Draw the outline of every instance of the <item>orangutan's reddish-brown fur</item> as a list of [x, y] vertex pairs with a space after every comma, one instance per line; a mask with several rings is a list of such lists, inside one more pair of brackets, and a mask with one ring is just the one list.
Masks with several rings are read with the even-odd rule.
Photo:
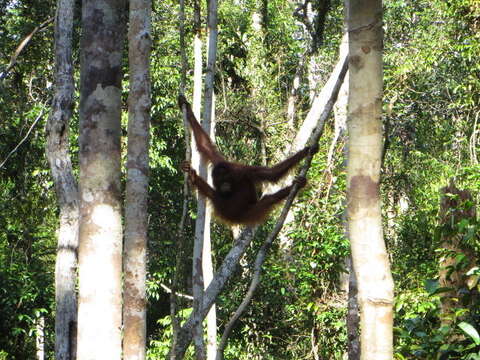
[[[258, 200], [256, 186], [260, 183], [266, 181], [275, 182], [287, 174], [289, 170], [310, 153], [318, 152], [318, 146], [307, 147], [280, 163], [270, 168], [261, 166], [251, 166], [228, 161], [220, 154], [198, 122], [193, 113], [190, 105], [183, 96], [179, 96], [178, 100], [180, 108], [186, 105], [187, 117], [193, 133], [198, 151], [204, 158], [213, 164], [212, 176], [213, 182], [213, 188], [192, 169], [189, 163], [183, 162], [182, 169], [189, 174], [189, 179], [192, 185], [196, 187], [200, 193], [212, 202], [216, 215], [222, 220], [231, 224], [244, 224], [251, 225], [263, 222], [272, 208], [289, 194], [293, 184], [272, 194], [264, 195]], [[305, 186], [307, 180], [301, 176], [293, 180], [301, 187]]]

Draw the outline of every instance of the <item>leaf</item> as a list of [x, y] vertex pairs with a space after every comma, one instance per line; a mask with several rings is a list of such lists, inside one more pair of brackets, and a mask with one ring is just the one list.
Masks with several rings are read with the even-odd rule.
[[476, 345], [480, 345], [480, 336], [478, 332], [473, 326], [468, 323], [464, 322], [462, 322], [457, 325], [461, 328], [462, 332], [463, 331], [472, 338]]
[[425, 282], [425, 288], [428, 294], [431, 295], [435, 294], [436, 292], [439, 288], [439, 284], [438, 280], [432, 279], [427, 279]]

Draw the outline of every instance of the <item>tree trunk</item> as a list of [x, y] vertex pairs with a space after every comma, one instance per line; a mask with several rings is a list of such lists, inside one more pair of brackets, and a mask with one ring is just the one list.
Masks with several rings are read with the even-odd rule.
[[[201, 119], [201, 109], [203, 70], [203, 60], [202, 53], [203, 43], [202, 38], [201, 13], [200, 0], [194, 0], [194, 26], [195, 30], [194, 43], [194, 78], [193, 95], [192, 110], [197, 119]], [[200, 158], [198, 151], [192, 151], [192, 166], [198, 173]], [[195, 150], [194, 140], [191, 136], [191, 148]]]
[[[202, 300], [204, 290], [213, 277], [213, 271], [211, 255], [210, 223], [211, 219], [211, 211], [204, 197], [199, 197], [198, 199], [193, 262], [193, 275], [194, 315], [197, 319], [201, 316], [199, 310]], [[205, 96], [204, 113], [202, 126], [212, 139], [214, 138], [213, 130], [214, 126], [213, 122], [214, 116], [214, 80], [217, 45], [217, 0], [210, 0], [208, 10], [208, 47], [207, 64], [205, 84]], [[202, 321], [197, 321], [193, 333], [197, 359], [204, 359], [208, 356], [209, 360], [216, 357], [216, 317], [215, 308], [213, 305], [207, 317], [208, 329], [208, 354], [204, 352], [203, 331]], [[201, 161], [199, 167], [199, 173], [201, 177], [208, 179], [210, 183], [208, 167], [204, 161]], [[206, 275], [208, 283], [204, 280]]]
[[[208, 15], [208, 30], [207, 65], [205, 85], [204, 128], [209, 129], [210, 138], [214, 140], [215, 126], [215, 105], [214, 78], [216, 70], [217, 40], [218, 36], [217, 21], [217, 0], [209, 0]], [[203, 257], [202, 261], [204, 281], [204, 288], [205, 290], [212, 281], [214, 273], [212, 255], [210, 225], [212, 214], [211, 204], [207, 203], [205, 223], [205, 228], [203, 248]], [[207, 347], [206, 358], [209, 360], [215, 360], [217, 351], [217, 330], [216, 307], [214, 303], [206, 316], [207, 324]], [[210, 184], [213, 182], [209, 171], [208, 179]], [[195, 82], [200, 82], [200, 87], [202, 82], [195, 78]]]
[[[176, 347], [179, 332], [181, 328], [180, 321], [179, 309], [183, 309], [185, 305], [181, 297], [177, 295], [181, 290], [184, 283], [185, 276], [186, 248], [187, 242], [185, 230], [186, 219], [187, 219], [190, 200], [188, 182], [188, 174], [185, 172], [184, 177], [182, 215], [178, 227], [177, 243], [176, 241], [175, 272], [172, 282], [172, 286], [170, 298], [170, 312], [172, 320], [172, 348]], [[178, 16], [179, 22], [179, 36], [181, 59], [182, 66], [179, 90], [180, 94], [185, 95], [186, 84], [187, 80], [188, 60], [186, 52], [185, 31], [185, 0], [179, 0], [179, 12]], [[185, 143], [186, 147], [185, 154], [185, 160], [191, 163], [193, 168], [198, 172], [198, 166], [193, 165], [192, 150], [192, 140], [190, 135], [186, 109], [182, 109], [183, 121], [185, 132]], [[200, 20], [198, 1], [195, 1], [195, 28]], [[170, 353], [170, 360], [176, 360], [174, 352]], [[201, 68], [200, 66], [200, 80], [201, 78]], [[200, 61], [201, 59], [201, 51], [200, 53]], [[196, 113], [197, 119], [199, 118]]]
[[72, 40], [74, 5], [74, 0], [58, 0], [57, 7], [55, 33], [55, 59], [56, 63], [55, 76], [55, 93], [52, 105], [52, 110], [46, 126], [47, 142], [46, 152], [54, 183], [60, 212], [60, 222], [58, 232], [57, 253], [55, 269], [55, 300], [56, 304], [55, 327], [55, 359], [60, 360], [75, 360], [76, 351], [75, 347], [76, 341], [77, 315], [76, 279], [77, 263], [78, 237], [79, 204], [77, 184], [73, 175], [71, 160], [69, 154], [69, 124], [72, 114], [74, 85], [72, 59]]
[[[206, 356], [207, 360], [215, 360], [217, 352], [217, 326], [216, 307], [214, 303], [206, 316], [207, 326], [207, 333]], [[202, 261], [204, 280], [204, 287], [206, 289], [213, 279], [213, 272], [214, 274], [213, 266], [211, 246], [210, 226], [208, 226], [208, 236], [205, 232], [205, 239], [203, 249], [203, 257]], [[212, 211], [209, 204], [207, 211], [208, 216], [206, 220], [210, 225]]]
[[123, 322], [124, 320], [123, 355], [124, 360], [144, 360], [146, 353], [146, 264], [148, 219], [147, 206], [148, 195], [149, 149], [149, 136], [151, 96], [149, 68], [151, 43], [151, 0], [130, 0], [129, 23], [129, 61], [130, 77], [128, 139], [126, 196], [125, 211], [124, 283]]
[[379, 189], [382, 148], [382, 125], [381, 120], [382, 100], [382, 5], [380, 0], [349, 0], [347, 7], [347, 20], [349, 36], [349, 117], [348, 121], [349, 141], [348, 147], [349, 153], [347, 172], [347, 206], [349, 234], [351, 242], [353, 264], [358, 283], [358, 295], [361, 312], [361, 359], [377, 360], [393, 358], [392, 340], [393, 314], [392, 310], [393, 298], [393, 283], [383, 235]]
[[121, 283], [122, 263], [122, 229], [121, 206], [120, 169], [121, 69], [125, 22], [124, 16], [125, 2], [121, 0], [84, 0], [82, 12], [81, 71], [80, 131], [80, 149], [79, 153], [80, 171], [79, 183], [80, 195], [79, 299], [78, 320], [78, 343], [77, 356], [79, 360], [105, 359], [116, 360], [121, 359], [122, 293]]
[[45, 319], [43, 315], [40, 315], [36, 320], [36, 360], [44, 360], [45, 358]]

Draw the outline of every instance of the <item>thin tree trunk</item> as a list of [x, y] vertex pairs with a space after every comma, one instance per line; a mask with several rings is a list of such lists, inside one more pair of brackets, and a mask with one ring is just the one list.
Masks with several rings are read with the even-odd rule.
[[294, 152], [303, 148], [306, 144], [312, 132], [315, 128], [323, 111], [328, 104], [329, 99], [341, 72], [342, 72], [347, 54], [342, 54], [338, 61], [329, 78], [320, 92], [313, 99], [312, 105], [301, 126], [291, 146], [290, 152]]
[[[207, 65], [205, 83], [205, 88], [204, 127], [211, 139], [215, 139], [215, 103], [214, 80], [216, 69], [217, 41], [218, 36], [217, 21], [217, 0], [208, 0], [208, 30]], [[204, 224], [205, 228], [203, 248], [203, 257], [202, 261], [204, 281], [204, 288], [205, 290], [212, 281], [214, 271], [213, 267], [210, 226], [212, 214], [211, 204], [207, 202], [205, 220]], [[217, 349], [217, 331], [216, 308], [214, 303], [207, 315], [207, 347], [206, 358], [209, 360], [215, 360]], [[210, 184], [212, 183], [211, 172], [208, 170], [208, 180]]]
[[[194, 316], [200, 316], [199, 309], [206, 284], [204, 277], [206, 275], [211, 280], [213, 272], [211, 256], [210, 229], [211, 211], [204, 197], [199, 197], [197, 207], [197, 220], [195, 226], [195, 237], [193, 261], [193, 293], [194, 299], [193, 306]], [[205, 81], [205, 102], [202, 126], [210, 137], [214, 139], [212, 122], [214, 118], [213, 99], [214, 101], [213, 83], [215, 72], [215, 65], [217, 53], [217, 0], [209, 0], [208, 5], [208, 46], [207, 65]], [[207, 355], [204, 346], [202, 321], [197, 321], [194, 330], [193, 337], [195, 345], [196, 359], [205, 359]], [[209, 331], [209, 342], [208, 346], [211, 359], [212, 350], [216, 354], [216, 321], [215, 309], [214, 306], [208, 316], [210, 320]], [[200, 176], [207, 179], [211, 182], [207, 165], [203, 160], [199, 165], [199, 172]], [[204, 274], [205, 270], [210, 274]], [[215, 327], [213, 331], [211, 327]], [[215, 335], [211, 335], [214, 331]]]
[[[215, 360], [217, 349], [217, 328], [216, 307], [214, 303], [206, 316], [207, 326], [206, 358], [209, 360]], [[214, 270], [213, 267], [211, 243], [210, 226], [208, 226], [208, 234], [206, 231], [203, 248], [203, 257], [202, 261], [205, 290], [211, 282], [213, 278], [213, 274]], [[210, 225], [212, 210], [209, 203], [207, 206], [207, 216], [206, 220]]]
[[69, 154], [69, 125], [72, 114], [74, 85], [72, 58], [72, 41], [74, 5], [74, 0], [58, 0], [55, 27], [55, 59], [56, 63], [55, 76], [55, 93], [52, 105], [52, 110], [46, 126], [47, 142], [46, 152], [54, 183], [60, 211], [60, 222], [58, 232], [57, 253], [55, 269], [55, 300], [56, 304], [55, 327], [55, 359], [60, 360], [73, 360], [76, 356], [77, 300], [75, 287], [76, 283], [78, 239], [79, 204], [77, 184], [73, 174], [71, 160]]
[[36, 320], [36, 360], [44, 360], [45, 358], [45, 319], [43, 315], [40, 315]]
[[[45, 21], [41, 24], [34, 28], [34, 30], [25, 37], [20, 43], [15, 50], [14, 54], [12, 56], [8, 65], [4, 71], [0, 72], [0, 80], [2, 80], [7, 77], [7, 76], [15, 66], [17, 63], [18, 57], [22, 54], [24, 50], [30, 42], [35, 34], [46, 28], [48, 25], [54, 21], [53, 17]], [[57, 10], [61, 8], [62, 10], [62, 15], [66, 15], [66, 7], [58, 7]], [[65, 21], [68, 22], [68, 15]]]
[[123, 360], [144, 360], [146, 355], [146, 263], [148, 219], [147, 207], [148, 195], [149, 151], [149, 136], [151, 96], [149, 67], [151, 46], [151, 0], [130, 0], [129, 23], [129, 61], [130, 77], [128, 135], [126, 196], [125, 209], [124, 282], [123, 324], [124, 328], [123, 345]]
[[[284, 156], [288, 156], [288, 153], [293, 153], [298, 151], [305, 147], [312, 133], [317, 125], [322, 114], [329, 105], [330, 97], [334, 89], [341, 73], [344, 69], [345, 62], [347, 54], [343, 54], [340, 58], [326, 83], [320, 92], [314, 98], [312, 105], [295, 137], [289, 150]], [[286, 176], [276, 183], [268, 186], [265, 192], [272, 193], [292, 182], [293, 175]]]
[[[193, 261], [193, 286], [194, 304], [193, 308], [194, 314], [197, 318], [200, 316], [199, 308], [201, 303], [205, 286], [208, 285], [205, 281], [204, 276], [206, 275], [209, 280], [212, 278], [213, 270], [211, 256], [211, 248], [210, 229], [211, 211], [204, 197], [199, 197], [197, 207], [197, 216], [195, 232], [194, 254]], [[208, 33], [209, 37], [208, 44], [207, 66], [205, 83], [204, 114], [202, 124], [205, 131], [213, 138], [214, 100], [214, 80], [218, 32], [217, 29], [217, 0], [210, 0], [208, 11]], [[208, 355], [210, 359], [216, 355], [216, 320], [215, 309], [213, 306], [209, 313], [209, 330]], [[204, 346], [202, 321], [197, 321], [194, 330], [193, 337], [195, 345], [197, 359], [205, 359], [207, 355]], [[201, 161], [199, 167], [199, 173], [201, 177], [209, 179], [209, 173], [208, 168], [205, 162]]]
[[[194, 78], [193, 95], [192, 110], [197, 119], [201, 119], [201, 101], [202, 97], [203, 69], [203, 63], [202, 50], [203, 46], [202, 35], [201, 12], [200, 0], [194, 0], [194, 26], [195, 30], [194, 43]], [[198, 172], [199, 168], [200, 157], [198, 151], [194, 151], [192, 154], [192, 168]], [[195, 148], [193, 136], [191, 139], [191, 149]]]
[[122, 295], [121, 278], [122, 270], [122, 238], [120, 168], [121, 71], [125, 21], [125, 2], [121, 0], [84, 0], [82, 12], [81, 71], [80, 131], [80, 150], [79, 154], [80, 170], [79, 186], [81, 202], [80, 206], [79, 289], [78, 330], [78, 343], [77, 356], [79, 360], [105, 359], [116, 360], [121, 359]]
[[380, 182], [380, 168], [383, 144], [381, 116], [382, 100], [382, 5], [380, 0], [349, 0], [347, 7], [347, 20], [349, 36], [350, 75], [349, 88], [349, 117], [348, 121], [349, 143], [349, 155], [347, 171], [347, 202], [348, 226], [351, 243], [353, 264], [358, 284], [358, 295], [361, 312], [361, 359], [378, 360], [393, 358], [393, 338], [392, 334], [393, 324], [393, 284], [388, 256], [383, 235], [379, 186]]

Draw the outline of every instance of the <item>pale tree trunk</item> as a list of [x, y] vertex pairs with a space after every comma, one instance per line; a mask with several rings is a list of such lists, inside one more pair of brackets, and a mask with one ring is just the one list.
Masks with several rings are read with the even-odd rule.
[[130, 76], [128, 137], [125, 215], [124, 275], [123, 325], [124, 329], [123, 346], [123, 360], [144, 360], [146, 353], [146, 263], [148, 219], [147, 208], [148, 193], [149, 151], [149, 136], [151, 96], [149, 67], [151, 46], [151, 0], [130, 0], [128, 42], [129, 40], [129, 64]]
[[76, 350], [77, 310], [76, 283], [78, 236], [79, 205], [77, 184], [72, 171], [72, 165], [69, 153], [69, 123], [72, 115], [74, 86], [72, 58], [72, 41], [74, 4], [74, 0], [58, 0], [57, 7], [55, 33], [55, 59], [56, 63], [55, 76], [55, 93], [52, 105], [52, 110], [46, 126], [47, 142], [46, 152], [54, 183], [60, 211], [60, 222], [58, 232], [57, 253], [55, 269], [55, 299], [56, 305], [55, 328], [55, 359], [60, 360], [75, 360]]
[[[210, 216], [205, 199], [199, 197], [197, 205], [197, 212], [192, 273], [193, 283], [192, 291], [197, 299], [193, 305], [196, 310], [202, 298], [204, 287], [204, 271], [209, 279], [213, 270], [208, 268], [208, 260], [211, 256], [208, 247], [210, 243]], [[201, 8], [199, 0], [194, 0], [194, 11], [194, 83], [192, 109], [196, 118], [200, 121], [201, 117], [202, 79], [203, 64], [202, 55], [201, 22]], [[185, 16], [185, 6], [184, 1], [180, 0], [180, 39], [182, 50], [182, 72], [181, 93], [185, 92], [187, 64], [185, 50], [185, 32], [184, 28]], [[186, 139], [187, 143], [186, 160], [190, 162], [193, 169], [200, 173], [200, 156], [198, 151], [190, 151], [196, 148], [194, 137], [189, 135], [189, 126], [184, 111], [184, 121], [186, 132]], [[195, 351], [197, 359], [204, 359], [206, 355], [202, 322], [195, 327]], [[175, 314], [177, 310], [179, 298], [172, 298], [173, 334], [172, 348], [176, 349], [180, 328], [178, 318]], [[176, 270], [173, 289], [178, 290], [180, 282], [180, 276], [183, 271], [182, 260], [184, 245], [179, 245], [176, 261]], [[183, 224], [183, 216], [181, 226], [179, 241], [184, 241]], [[170, 354], [170, 359], [176, 359], [180, 357], [173, 350]], [[184, 193], [186, 197], [188, 189], [184, 187]], [[186, 211], [186, 199], [183, 206]], [[202, 259], [207, 259], [207, 269], [206, 264]], [[172, 297], [177, 296], [172, 291]], [[213, 139], [212, 130], [210, 134]], [[187, 179], [185, 175], [185, 185]], [[198, 267], [201, 262], [201, 268]]]
[[[199, 320], [200, 315], [199, 308], [201, 306], [204, 289], [208, 286], [213, 276], [213, 268], [211, 254], [211, 242], [210, 231], [211, 211], [210, 206], [206, 201], [204, 197], [199, 197], [197, 207], [197, 218], [196, 222], [193, 264], [193, 276], [194, 316]], [[217, 46], [217, 0], [210, 0], [208, 3], [208, 21], [207, 30], [208, 34], [207, 63], [205, 83], [204, 113], [202, 126], [212, 139], [214, 138], [214, 80]], [[216, 313], [215, 306], [212, 306], [207, 316], [207, 352], [205, 353], [202, 321], [198, 321], [194, 328], [194, 340], [197, 359], [214, 359], [216, 355]], [[211, 183], [207, 164], [200, 160], [199, 169], [200, 176], [207, 179]], [[194, 93], [198, 96], [198, 92]]]
[[[206, 316], [207, 326], [207, 337], [206, 358], [209, 360], [215, 360], [217, 349], [217, 328], [216, 307], [214, 303]], [[203, 261], [202, 261], [204, 280], [204, 287], [206, 289], [213, 279], [213, 272], [214, 274], [213, 265], [211, 243], [210, 226], [208, 226], [208, 234], [205, 230], [205, 234], [203, 250]], [[212, 210], [209, 203], [207, 206], [207, 214], [206, 221], [210, 225]]]
[[361, 359], [376, 360], [393, 358], [392, 340], [393, 314], [392, 310], [393, 298], [393, 282], [390, 270], [390, 266], [383, 235], [379, 186], [382, 149], [382, 125], [381, 121], [382, 95], [382, 5], [380, 0], [350, 0], [347, 4], [347, 20], [349, 36], [349, 67], [350, 71], [348, 127], [349, 137], [349, 154], [347, 170], [347, 201], [348, 227], [351, 244], [353, 264], [358, 283], [358, 296], [361, 313], [360, 323], [361, 333]]
[[[201, 23], [201, 11], [200, 0], [194, 0], [194, 24], [195, 32], [193, 49], [194, 47], [194, 78], [193, 93], [192, 110], [196, 118], [200, 121], [201, 117], [202, 81], [203, 64], [202, 51], [203, 45], [201, 31], [202, 28]], [[199, 168], [200, 157], [198, 151], [192, 151], [192, 168], [198, 172]], [[191, 140], [191, 148], [195, 150], [194, 140], [192, 135]]]
[[[265, 79], [265, 70], [259, 68], [259, 64], [265, 62], [266, 52], [264, 51], [265, 45], [264, 46], [265, 39], [263, 27], [265, 23], [265, 19], [261, 16], [265, 0], [257, 0], [252, 4], [255, 8], [251, 16], [251, 30], [249, 31], [246, 46], [249, 50], [246, 60], [246, 75], [250, 84], [251, 90], [251, 102], [256, 113], [261, 130], [265, 126], [266, 102], [264, 95], [266, 91]], [[261, 143], [262, 153], [262, 164], [266, 166], [266, 158], [263, 134], [262, 135]]]
[[44, 360], [45, 358], [45, 319], [43, 315], [40, 315], [36, 320], [36, 359], [39, 360]]
[[125, 21], [124, 14], [125, 2], [121, 0], [87, 0], [83, 2], [82, 17], [81, 66], [80, 141], [79, 161], [80, 165], [79, 190], [80, 188], [79, 266], [78, 344], [77, 355], [79, 360], [117, 360], [121, 359], [122, 293], [121, 281], [122, 267], [122, 238], [120, 168], [121, 71]]

